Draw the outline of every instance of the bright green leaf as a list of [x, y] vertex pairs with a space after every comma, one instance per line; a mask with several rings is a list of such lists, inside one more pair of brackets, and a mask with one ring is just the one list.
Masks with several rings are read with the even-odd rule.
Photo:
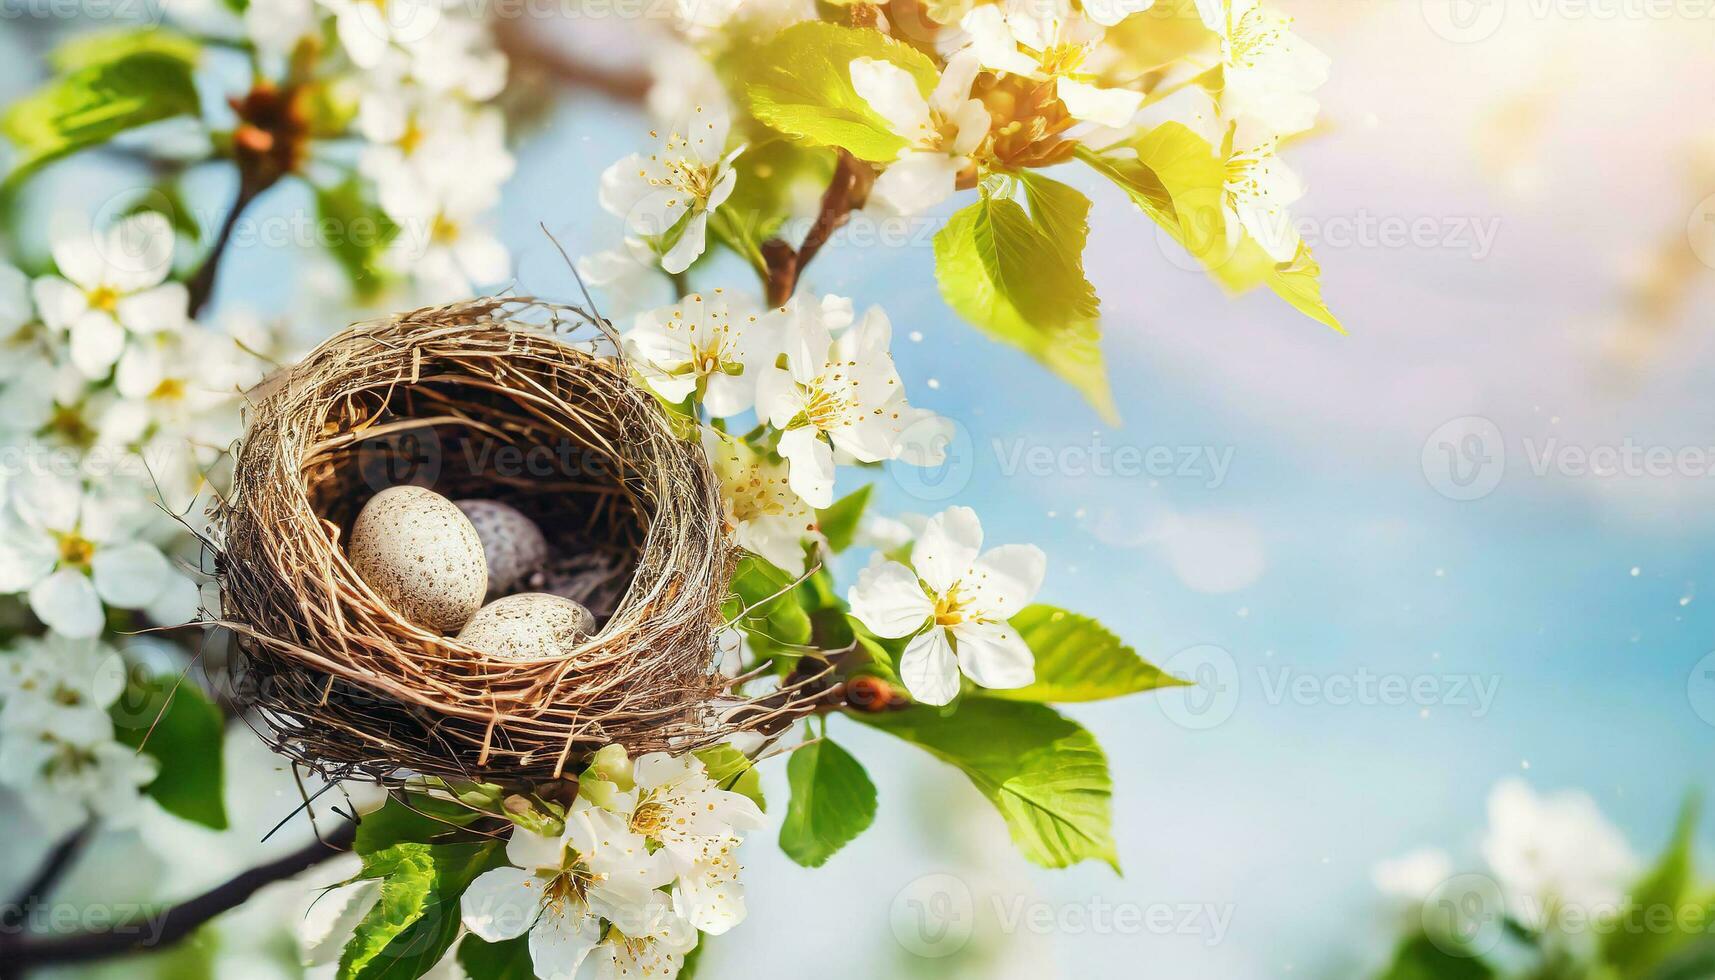
[[125, 132], [165, 119], [198, 114], [199, 102], [193, 78], [195, 62], [169, 50], [156, 48], [129, 51], [109, 61], [93, 61], [59, 76], [11, 105], [0, 120], [0, 131], [21, 151], [21, 160], [7, 180], [11, 185], [50, 161], [85, 148], [102, 144]]
[[1621, 928], [1603, 934], [1600, 946], [1602, 957], [1622, 977], [1644, 977], [1678, 945], [1699, 934], [1706, 923], [1700, 920], [1695, 927], [1688, 926], [1684, 918], [1688, 910], [1703, 912], [1693, 899], [1693, 888], [1696, 884], [1693, 849], [1700, 808], [1693, 798], [1683, 806], [1673, 837], [1666, 851], [1646, 876], [1631, 888], [1620, 922], [1641, 923], [1662, 913], [1656, 910], [1671, 910], [1674, 920], [1670, 928]]
[[1011, 198], [986, 191], [978, 201], [955, 214], [935, 238], [938, 283], [944, 300], [965, 319], [990, 336], [1026, 352], [1078, 389], [1107, 421], [1117, 418], [1099, 346], [1099, 301], [1084, 275], [1081, 258], [1087, 235], [1088, 199], [1072, 188], [1038, 175], [1021, 177], [1032, 212]]
[[981, 696], [1008, 700], [1059, 703], [1103, 700], [1161, 688], [1187, 684], [1142, 659], [1134, 650], [1093, 619], [1045, 605], [1032, 605], [1010, 620], [1035, 656], [1036, 681], [1028, 687], [1009, 690], [982, 690]]
[[876, 30], [809, 21], [790, 26], [760, 46], [744, 48], [730, 56], [753, 115], [778, 131], [820, 145], [842, 148], [863, 160], [892, 161], [906, 145], [905, 140], [893, 132], [892, 126], [855, 91], [848, 68], [854, 59], [865, 57], [887, 61], [911, 73], [926, 98], [939, 78], [933, 62], [927, 55]]
[[375, 297], [385, 284], [387, 278], [379, 269], [378, 258], [398, 231], [397, 227], [364, 192], [364, 182], [354, 175], [330, 187], [314, 189], [319, 226], [328, 232], [324, 243], [360, 298]]
[[779, 839], [781, 850], [799, 865], [818, 868], [871, 825], [876, 811], [876, 791], [862, 765], [842, 748], [825, 738], [807, 744], [793, 752], [788, 763], [788, 778], [792, 794]]
[[390, 796], [382, 807], [362, 816], [355, 835], [354, 852], [363, 856], [375, 854], [402, 843], [429, 843], [441, 841], [473, 822], [480, 814], [462, 805], [417, 794], [409, 794], [404, 798]]
[[402, 843], [366, 856], [359, 879], [381, 879], [380, 899], [358, 924], [339, 961], [339, 980], [366, 980], [419, 977], [442, 958], [458, 934], [460, 926], [459, 898], [478, 875], [505, 862], [502, 843], [494, 841], [440, 845]]
[[535, 980], [536, 975], [528, 946], [528, 937], [524, 936], [498, 943], [488, 943], [474, 935], [467, 935], [458, 947], [457, 958], [466, 975], [477, 980]]
[[866, 484], [854, 492], [836, 501], [828, 508], [818, 511], [818, 524], [832, 551], [841, 553], [852, 545], [871, 495], [873, 484]]
[[1420, 933], [1405, 940], [1397, 949], [1390, 965], [1381, 975], [1379, 980], [1488, 980], [1496, 975], [1494, 969], [1481, 959], [1466, 955], [1456, 955], [1443, 949], [1427, 936]]
[[1044, 705], [965, 697], [951, 714], [925, 706], [875, 714], [851, 714], [851, 718], [913, 743], [964, 772], [1003, 815], [1015, 844], [1028, 859], [1047, 868], [1064, 868], [1094, 858], [1120, 870], [1111, 827], [1112, 782], [1105, 754], [1089, 731]]
[[201, 59], [202, 47], [195, 39], [160, 28], [99, 31], [75, 35], [58, 45], [49, 55], [49, 64], [58, 74], [114, 62], [137, 53], [157, 53], [194, 65]]
[[217, 830], [227, 829], [228, 823], [223, 798], [223, 770], [224, 720], [222, 714], [195, 684], [174, 674], [132, 682], [121, 701], [110, 710], [117, 740], [157, 759], [160, 771], [145, 792], [170, 813]]
[[793, 584], [796, 578], [757, 556], [746, 556], [740, 560], [731, 583], [733, 596], [724, 610], [728, 619], [739, 617], [737, 625], [747, 633], [773, 644], [795, 646], [810, 643], [812, 628], [809, 616], [793, 595]]
[[698, 750], [693, 753], [704, 765], [710, 778], [722, 789], [744, 795], [756, 803], [759, 809], [766, 810], [766, 804], [761, 787], [760, 774], [753, 761], [729, 744], [724, 743]]
[[748, 261], [760, 273], [766, 272], [761, 245], [779, 232], [806, 188], [813, 188], [815, 194], [827, 186], [835, 167], [835, 154], [826, 148], [807, 146], [769, 134], [758, 143], [749, 144], [733, 163], [737, 178], [732, 195], [710, 216], [709, 228], [716, 238]]

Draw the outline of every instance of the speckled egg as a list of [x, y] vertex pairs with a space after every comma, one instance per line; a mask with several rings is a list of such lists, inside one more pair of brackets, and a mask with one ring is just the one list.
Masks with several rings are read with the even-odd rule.
[[362, 508], [352, 528], [347, 552], [354, 570], [404, 618], [420, 627], [445, 633], [461, 628], [480, 608], [487, 589], [487, 568], [481, 540], [473, 523], [448, 498], [421, 487], [397, 486], [379, 492]]
[[454, 502], [476, 528], [486, 558], [488, 577], [487, 598], [491, 601], [514, 590], [530, 575], [543, 567], [549, 558], [548, 542], [540, 529], [529, 517], [510, 505], [495, 500], [469, 499]]
[[595, 620], [590, 611], [577, 602], [547, 593], [523, 593], [499, 599], [483, 607], [458, 634], [459, 641], [493, 658], [514, 661], [525, 661], [562, 657], [595, 630]]

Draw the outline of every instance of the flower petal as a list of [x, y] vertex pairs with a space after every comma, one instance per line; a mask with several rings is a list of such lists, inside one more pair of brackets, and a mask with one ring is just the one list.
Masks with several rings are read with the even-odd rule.
[[[136, 293], [161, 284], [169, 273], [175, 242], [175, 233], [165, 215], [150, 209], [123, 219], [110, 228], [102, 240], [102, 248], [108, 284], [123, 294]], [[178, 288], [182, 294], [184, 287], [180, 284]]]
[[1112, 128], [1121, 128], [1129, 124], [1141, 108], [1143, 97], [1142, 93], [1123, 89], [1106, 89], [1062, 76], [1056, 83], [1056, 92], [1068, 113], [1077, 119]]
[[51, 540], [24, 527], [11, 520], [0, 521], [0, 594], [10, 594], [28, 590], [53, 572], [58, 556]]
[[522, 936], [537, 920], [543, 904], [542, 883], [532, 872], [517, 868], [505, 867], [490, 870], [477, 877], [464, 892], [460, 901], [462, 923], [473, 933], [488, 942], [498, 942]]
[[102, 605], [90, 578], [73, 569], [62, 569], [37, 583], [28, 593], [29, 604], [34, 614], [53, 630], [69, 638], [85, 638], [98, 635], [105, 621]]
[[1039, 592], [1046, 570], [1046, 556], [1039, 547], [1025, 544], [1011, 544], [995, 548], [980, 557], [973, 566], [974, 579], [966, 583], [971, 589], [971, 603], [990, 619], [1007, 620], [1023, 609]]
[[579, 902], [547, 907], [537, 923], [530, 931], [528, 945], [536, 976], [541, 980], [573, 980], [590, 952], [598, 945], [601, 935], [600, 923]]
[[72, 362], [85, 377], [95, 380], [105, 378], [118, 360], [124, 348], [125, 332], [112, 317], [100, 311], [89, 310], [72, 323], [70, 338], [70, 354]]
[[1001, 690], [1027, 686], [1034, 681], [1034, 655], [1018, 633], [1005, 623], [968, 621], [952, 628], [957, 644], [958, 667], [977, 684], [986, 688]]
[[901, 216], [910, 216], [931, 208], [952, 196], [956, 188], [957, 175], [962, 165], [960, 161], [941, 152], [923, 151], [908, 154], [888, 167], [877, 179], [873, 186], [869, 202], [885, 213]]
[[918, 573], [935, 592], [944, 592], [962, 579], [974, 564], [981, 549], [983, 531], [976, 513], [968, 507], [956, 506], [943, 511], [928, 520], [913, 553], [913, 563]]
[[675, 275], [683, 272], [705, 251], [706, 237], [706, 228], [709, 214], [708, 210], [699, 210], [690, 217], [680, 237], [662, 258], [662, 268], [667, 272]]
[[509, 838], [506, 848], [507, 859], [512, 864], [524, 869], [557, 869], [563, 864], [565, 857], [564, 843], [560, 837], [551, 837], [538, 834], [521, 827], [516, 827]]
[[835, 476], [835, 464], [832, 446], [819, 437], [818, 430], [808, 425], [786, 431], [780, 438], [778, 452], [788, 463], [788, 483], [790, 488], [814, 508], [826, 508], [832, 505]]
[[850, 79], [858, 95], [867, 101], [872, 109], [886, 120], [896, 133], [915, 145], [932, 136], [929, 105], [920, 91], [913, 76], [898, 66], [884, 60], [862, 57], [852, 60], [849, 66]]
[[944, 628], [934, 627], [911, 640], [900, 659], [899, 668], [900, 677], [912, 697], [921, 703], [938, 706], [948, 704], [957, 695], [960, 687], [958, 663]]
[[878, 554], [859, 575], [857, 582], [848, 592], [851, 613], [872, 632], [884, 638], [896, 638], [908, 635], [922, 628], [933, 612], [933, 604], [919, 582], [917, 574], [903, 564], [882, 559]]
[[147, 605], [160, 595], [172, 570], [167, 558], [153, 544], [134, 542], [97, 550], [91, 562], [95, 591], [108, 605], [125, 609], [136, 609]]
[[84, 290], [63, 278], [52, 276], [44, 276], [35, 280], [32, 285], [32, 294], [42, 322], [50, 328], [59, 331], [66, 331], [88, 308], [88, 298]]
[[181, 283], [168, 283], [123, 297], [117, 302], [116, 315], [120, 323], [132, 332], [142, 334], [178, 331], [186, 324], [189, 298], [187, 288]]

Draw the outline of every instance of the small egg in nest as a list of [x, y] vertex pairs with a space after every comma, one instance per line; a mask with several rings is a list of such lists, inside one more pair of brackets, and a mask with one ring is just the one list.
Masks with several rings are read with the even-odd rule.
[[353, 568], [363, 580], [405, 619], [420, 627], [443, 633], [459, 629], [479, 610], [487, 590], [488, 575], [481, 540], [470, 520], [448, 498], [418, 486], [396, 486], [379, 492], [365, 504], [353, 525], [347, 552]]
[[457, 636], [458, 641], [496, 659], [526, 661], [564, 657], [580, 642], [594, 633], [595, 621], [589, 610], [575, 601], [544, 593], [523, 593], [502, 598], [482, 608]]
[[542, 568], [549, 559], [549, 545], [538, 525], [518, 509], [499, 501], [483, 499], [468, 499], [454, 502], [476, 528], [487, 563], [488, 577], [487, 599], [491, 601], [514, 590], [529, 576]]

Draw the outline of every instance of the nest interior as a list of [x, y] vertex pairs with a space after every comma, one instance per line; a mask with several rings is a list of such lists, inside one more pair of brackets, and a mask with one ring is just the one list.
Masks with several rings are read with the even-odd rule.
[[[412, 313], [350, 328], [264, 383], [253, 398], [245, 437], [235, 456], [232, 491], [216, 516], [222, 624], [233, 629], [244, 657], [240, 693], [279, 750], [329, 776], [387, 781], [407, 773], [502, 781], [559, 778], [597, 748], [617, 741], [635, 752], [692, 748], [730, 735], [732, 699], [711, 665], [733, 556], [723, 534], [718, 490], [704, 457], [612, 356], [601, 356], [604, 334], [561, 308], [528, 300], [491, 300]], [[565, 657], [518, 663], [495, 660], [403, 620], [354, 573], [343, 551], [347, 530], [365, 501], [384, 488], [410, 482], [452, 497], [506, 500], [536, 520], [554, 546], [553, 587], [592, 608], [601, 629]]]

